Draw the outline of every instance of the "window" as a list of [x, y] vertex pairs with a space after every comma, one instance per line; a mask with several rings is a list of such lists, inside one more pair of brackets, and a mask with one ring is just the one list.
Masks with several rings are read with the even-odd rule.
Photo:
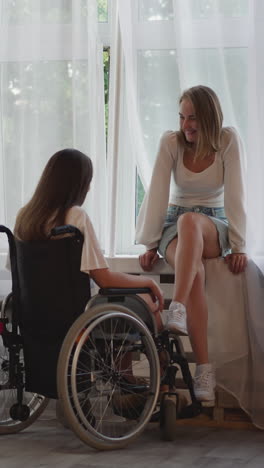
[[[2, 46], [0, 54], [1, 90], [1, 112], [0, 127], [2, 143], [0, 151], [0, 171], [2, 179], [0, 186], [0, 222], [12, 228], [19, 208], [30, 198], [47, 159], [55, 152], [66, 147], [75, 147], [95, 157], [100, 171], [96, 171], [98, 179], [96, 183], [101, 187], [105, 187], [105, 159], [104, 88], [109, 72], [109, 52], [99, 45], [90, 49], [87, 32], [94, 38], [97, 33], [97, 21], [100, 35], [109, 46], [109, 0], [98, 0], [98, 4], [92, 1], [52, 0], [39, 1], [33, 0], [1, 0], [1, 23], [0, 38]], [[97, 195], [97, 210], [104, 218], [105, 195], [102, 188], [101, 200]], [[101, 219], [95, 225], [102, 244], [104, 236]], [[7, 251], [1, 240], [0, 251]], [[105, 78], [103, 74], [103, 60], [105, 65]], [[92, 212], [91, 217], [98, 218]], [[96, 20], [91, 22], [92, 15]], [[107, 100], [108, 90], [105, 94]]]
[[[175, 12], [175, 5], [180, 4], [171, 0], [134, 0], [129, 2], [131, 9], [120, 16], [122, 45], [125, 57], [120, 86], [116, 91], [119, 99], [121, 118], [119, 124], [119, 157], [117, 205], [115, 209], [115, 253], [123, 255], [139, 253], [143, 248], [134, 244], [134, 232], [136, 220], [152, 170], [160, 137], [165, 130], [178, 128], [178, 99], [182, 88], [202, 83], [212, 86], [220, 97], [225, 117], [224, 125], [236, 125], [246, 141], [248, 130], [248, 92], [249, 0], [187, 0], [181, 3], [181, 9]], [[96, 75], [88, 59], [87, 41], [82, 35], [93, 1], [78, 0], [79, 10], [72, 8], [77, 4], [72, 0], [2, 0], [2, 17], [13, 41], [7, 41], [2, 28], [0, 41], [7, 46], [1, 48], [0, 65], [2, 93], [2, 125], [3, 147], [0, 156], [0, 172], [3, 176], [3, 182], [0, 186], [0, 219], [12, 228], [17, 210], [29, 197], [48, 156], [61, 147], [74, 146], [85, 151], [92, 141], [91, 154], [101, 154], [101, 162], [105, 156], [105, 142], [108, 132], [108, 116], [111, 24], [111, 0], [97, 0], [96, 15], [100, 40], [103, 46], [97, 53], [103, 56], [104, 68], [101, 75]], [[103, 197], [96, 211], [102, 213], [102, 219], [95, 227], [102, 245], [104, 237], [104, 201]], [[94, 108], [98, 112], [104, 111], [105, 119], [97, 122], [94, 117]], [[87, 128], [91, 133], [88, 139]], [[98, 99], [102, 92], [102, 100]]]

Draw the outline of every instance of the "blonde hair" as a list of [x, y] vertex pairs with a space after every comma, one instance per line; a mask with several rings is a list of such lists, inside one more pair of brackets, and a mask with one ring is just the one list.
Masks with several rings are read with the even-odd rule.
[[93, 168], [91, 159], [83, 153], [75, 149], [64, 149], [54, 154], [49, 160], [44, 170], [34, 193], [31, 199], [19, 212], [17, 216], [14, 230], [15, 236], [24, 241], [28, 241], [46, 239], [48, 235], [47, 230], [48, 223], [52, 220], [54, 226], [64, 225], [66, 213], [70, 207], [77, 205], [81, 206], [85, 200], [93, 175]]
[[[207, 86], [199, 85], [190, 88], [184, 91], [179, 99], [179, 103], [186, 99], [190, 101], [193, 105], [196, 117], [199, 127], [198, 137], [195, 155], [195, 159], [202, 159], [220, 150], [220, 139], [223, 120], [223, 115], [219, 99], [214, 91]], [[188, 148], [191, 145], [186, 141], [184, 133], [180, 130], [181, 139]]]

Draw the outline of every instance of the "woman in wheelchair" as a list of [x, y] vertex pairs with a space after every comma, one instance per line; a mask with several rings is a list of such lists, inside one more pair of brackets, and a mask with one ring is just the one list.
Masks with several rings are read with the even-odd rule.
[[[92, 162], [88, 156], [75, 149], [65, 149], [53, 155], [48, 162], [31, 199], [18, 213], [13, 234], [2, 225], [0, 231], [8, 234], [13, 286], [16, 274], [19, 280], [18, 294], [13, 294], [19, 307], [13, 307], [13, 317], [17, 317], [20, 335], [18, 356], [21, 387], [14, 394], [9, 369], [9, 359], [4, 358], [4, 387], [0, 378], [0, 433], [20, 430], [32, 422], [36, 406], [34, 401], [44, 397], [58, 398], [69, 425], [83, 441], [96, 448], [120, 448], [139, 435], [152, 416], [156, 408], [160, 390], [160, 356], [165, 355], [165, 363], [168, 369], [171, 362], [169, 352], [177, 357], [176, 343], [170, 341], [166, 331], [163, 342], [159, 331], [164, 328], [159, 314], [163, 309], [163, 293], [157, 283], [150, 278], [111, 271], [102, 253], [91, 222], [82, 205], [89, 190], [93, 174]], [[164, 414], [168, 412], [169, 434], [176, 421], [176, 409], [181, 410], [175, 399], [172, 413], [168, 400]], [[11, 336], [6, 326], [8, 322], [4, 307], [1, 332], [4, 338]], [[90, 298], [90, 276], [101, 289], [98, 294]], [[9, 342], [4, 341], [5, 356], [11, 355]], [[177, 371], [174, 367], [167, 380], [173, 382]], [[2, 412], [5, 422], [1, 428]], [[30, 403], [24, 403], [28, 397]]]
[[[147, 303], [154, 316], [159, 330], [163, 327], [159, 312], [163, 311], [163, 294], [157, 283], [150, 278], [111, 271], [102, 253], [92, 224], [88, 215], [82, 206], [90, 187], [93, 174], [93, 168], [91, 159], [80, 151], [73, 149], [64, 149], [53, 155], [48, 162], [31, 199], [18, 213], [14, 230], [15, 237], [23, 241], [34, 241], [48, 239], [49, 234], [54, 227], [65, 225], [71, 225], [77, 227], [83, 235], [83, 243], [80, 270], [90, 276], [100, 288], [150, 288], [151, 294], [139, 295]], [[123, 358], [122, 365], [129, 369], [129, 355]], [[126, 375], [127, 379], [133, 379], [132, 375]]]
[[160, 326], [159, 316], [158, 312], [163, 310], [163, 294], [156, 282], [149, 278], [111, 271], [102, 253], [92, 224], [88, 215], [82, 206], [90, 187], [93, 174], [93, 168], [91, 159], [80, 151], [73, 149], [64, 149], [53, 155], [47, 163], [36, 189], [31, 199], [18, 213], [15, 225], [14, 233], [17, 238], [24, 241], [42, 240], [47, 239], [52, 228], [63, 225], [72, 225], [78, 228], [84, 236], [84, 240], [81, 259], [81, 271], [90, 275], [97, 285], [102, 288], [150, 288], [153, 297], [144, 294], [144, 299], [150, 305]]

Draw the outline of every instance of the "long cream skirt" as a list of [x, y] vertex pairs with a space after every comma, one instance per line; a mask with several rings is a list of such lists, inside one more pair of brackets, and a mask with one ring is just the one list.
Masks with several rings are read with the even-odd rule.
[[206, 260], [206, 291], [209, 311], [208, 338], [210, 361], [215, 364], [217, 385], [234, 395], [243, 409], [247, 412], [257, 427], [264, 429], [264, 277], [254, 262], [250, 260], [245, 273], [235, 275], [231, 273], [222, 258]]

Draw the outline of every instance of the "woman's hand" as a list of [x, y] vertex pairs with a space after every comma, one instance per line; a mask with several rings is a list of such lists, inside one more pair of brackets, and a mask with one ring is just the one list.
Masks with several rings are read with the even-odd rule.
[[141, 268], [145, 271], [151, 271], [159, 258], [159, 256], [157, 252], [157, 248], [146, 251], [144, 254], [143, 254], [139, 256], [139, 261]]
[[159, 286], [154, 280], [150, 279], [150, 283], [148, 286], [151, 290], [152, 293], [151, 296], [154, 303], [157, 303], [158, 300], [158, 306], [156, 312], [158, 311], [162, 312], [164, 307], [164, 301], [163, 292], [161, 288]]
[[228, 265], [229, 270], [234, 274], [238, 274], [244, 272], [246, 268], [248, 261], [247, 255], [243, 253], [233, 253], [231, 254], [230, 254], [225, 257], [225, 261]]

